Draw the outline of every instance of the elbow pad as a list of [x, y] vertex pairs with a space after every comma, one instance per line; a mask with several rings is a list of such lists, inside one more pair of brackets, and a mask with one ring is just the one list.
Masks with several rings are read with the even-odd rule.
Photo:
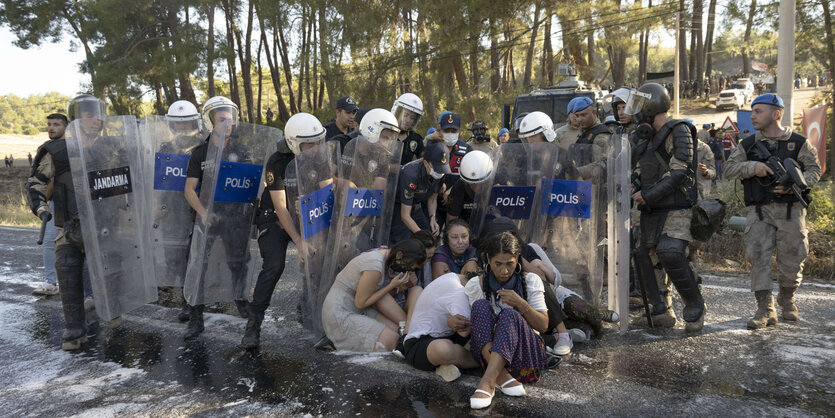
[[665, 197], [674, 192], [681, 187], [687, 179], [687, 173], [683, 170], [671, 170], [670, 176], [665, 177], [653, 185], [649, 188], [644, 188], [642, 195], [648, 206], [657, 206]]
[[673, 144], [672, 155], [680, 161], [685, 162], [689, 165], [693, 159], [694, 148], [694, 142], [690, 131], [686, 124], [680, 123], [675, 125], [672, 131], [672, 136]]

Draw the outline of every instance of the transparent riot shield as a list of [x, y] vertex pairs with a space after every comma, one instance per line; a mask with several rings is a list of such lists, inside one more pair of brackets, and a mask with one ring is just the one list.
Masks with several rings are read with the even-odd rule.
[[614, 134], [611, 138], [607, 167], [609, 175], [607, 192], [609, 197], [608, 202], [607, 243], [608, 277], [608, 308], [617, 312], [621, 319], [619, 330], [624, 333], [628, 327], [628, 311], [630, 248], [629, 244], [631, 187], [631, 146], [626, 134]]
[[267, 157], [275, 150], [276, 139], [282, 134], [275, 128], [239, 122], [236, 126], [216, 126], [209, 138], [199, 196], [201, 205], [206, 209], [206, 217], [197, 216], [194, 225], [184, 290], [187, 303], [194, 305], [245, 299], [251, 261], [251, 246], [257, 245], [253, 221], [259, 193], [263, 190], [263, 167]]
[[606, 272], [604, 268], [606, 245], [607, 195], [607, 156], [604, 151], [590, 144], [573, 144], [560, 157], [559, 167], [554, 177], [543, 180], [541, 196], [538, 209], [538, 217], [531, 240], [541, 246], [562, 275], [562, 285], [576, 291], [591, 303], [599, 306]]
[[542, 179], [552, 177], [558, 163], [559, 148], [549, 143], [506, 143], [501, 145], [493, 155], [494, 171], [492, 179], [484, 183], [488, 186], [477, 186], [474, 196], [476, 207], [471, 216], [471, 225], [474, 236], [479, 237], [487, 222], [500, 216], [510, 218], [516, 224], [519, 237], [525, 242], [529, 242], [534, 231], [536, 216], [535, 209], [540, 196]]
[[141, 212], [146, 198], [143, 184], [136, 119], [132, 116], [111, 116], [104, 120], [79, 118], [72, 123], [68, 131], [73, 137], [66, 139], [86, 255], [98, 316], [105, 320], [111, 320], [142, 305], [157, 300], [156, 283], [149, 250], [151, 244], [149, 230], [145, 224], [148, 218]]
[[[327, 261], [327, 273], [322, 279], [321, 285], [328, 290], [335, 277], [349, 261], [362, 252], [388, 244], [389, 235], [400, 168], [400, 162], [403, 143], [397, 140], [381, 141], [373, 144], [361, 135], [346, 145], [342, 154], [335, 196], [335, 205], [328, 247], [332, 249]], [[321, 294], [320, 307], [324, 300], [326, 291]]]
[[340, 160], [340, 152], [337, 142], [327, 143], [304, 149], [286, 169], [285, 180], [286, 193], [288, 204], [292, 204], [290, 212], [299, 227], [299, 232], [304, 242], [299, 251], [300, 270], [304, 273], [304, 282], [300, 304], [303, 324], [306, 328], [322, 333], [321, 304], [327, 294], [331, 280], [326, 279], [328, 261], [331, 257], [332, 248], [328, 247], [334, 209], [334, 179], [337, 179]]
[[158, 286], [167, 286], [182, 287], [184, 283], [190, 245], [194, 214], [183, 193], [190, 150], [202, 143], [207, 134], [196, 130], [183, 129], [174, 122], [170, 122], [163, 116], [148, 116], [140, 123], [140, 143], [148, 150], [143, 157], [145, 182], [147, 193], [146, 208], [149, 219], [152, 258]]

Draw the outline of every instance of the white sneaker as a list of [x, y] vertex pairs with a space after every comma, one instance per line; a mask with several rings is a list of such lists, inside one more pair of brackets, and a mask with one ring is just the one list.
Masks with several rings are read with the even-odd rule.
[[93, 296], [86, 296], [84, 300], [84, 306], [85, 312], [89, 312], [96, 309], [95, 302]]
[[562, 356], [566, 355], [570, 353], [572, 348], [573, 348], [573, 344], [570, 338], [569, 339], [559, 338], [553, 347], [548, 347], [548, 351], [553, 354], [558, 356]]
[[580, 330], [582, 329], [573, 328], [568, 330], [571, 338], [572, 343], [576, 342], [577, 343], [581, 343], [586, 342], [588, 338], [584, 331]]
[[461, 373], [457, 366], [450, 364], [446, 364], [440, 366], [436, 368], [436, 374], [440, 376], [445, 382], [451, 382], [457, 379], [461, 376]]
[[32, 293], [34, 295], [51, 296], [56, 295], [60, 292], [58, 288], [55, 284], [48, 283], [44, 283], [44, 285], [34, 290]]

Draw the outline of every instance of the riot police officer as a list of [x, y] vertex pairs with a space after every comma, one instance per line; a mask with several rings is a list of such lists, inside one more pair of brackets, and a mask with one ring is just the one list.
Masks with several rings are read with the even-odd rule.
[[241, 344], [244, 348], [253, 349], [260, 345], [260, 332], [264, 314], [270, 303], [273, 292], [284, 270], [288, 243], [292, 240], [301, 253], [307, 250], [288, 208], [292, 208], [295, 203], [286, 200], [284, 177], [287, 167], [303, 149], [324, 143], [326, 136], [326, 131], [317, 118], [307, 113], [299, 113], [292, 116], [285, 125], [285, 136], [278, 144], [277, 151], [270, 156], [265, 167], [265, 180], [266, 186], [263, 191], [255, 221], [258, 228], [258, 242], [260, 253], [263, 259], [263, 265], [256, 282], [245, 332]]
[[686, 250], [691, 239], [690, 231], [691, 209], [697, 198], [695, 179], [695, 133], [686, 122], [672, 119], [666, 114], [670, 107], [670, 98], [665, 88], [657, 83], [647, 83], [635, 92], [630, 100], [632, 107], [626, 111], [634, 115], [637, 124], [634, 157], [639, 175], [632, 198], [641, 209], [639, 255], [636, 259], [642, 279], [649, 285], [653, 299], [653, 315], [663, 315], [669, 308], [668, 301], [661, 301], [650, 258], [650, 250], [655, 251], [662, 266], [684, 301], [683, 319], [686, 323], [685, 329], [688, 333], [700, 331], [703, 327], [706, 307], [694, 274], [687, 260]]
[[493, 164], [492, 160], [488, 154], [482, 151], [474, 150], [463, 157], [459, 170], [459, 179], [452, 187], [448, 197], [447, 214], [447, 222], [460, 218], [470, 223], [470, 216], [475, 206], [474, 197], [478, 187], [489, 179], [493, 173]]
[[444, 144], [440, 142], [431, 142], [425, 146], [424, 157], [402, 166], [399, 177], [389, 242], [397, 242], [410, 237], [412, 233], [422, 229], [431, 231], [434, 235], [439, 235], [440, 229], [436, 219], [437, 215], [437, 199], [443, 184], [442, 180], [445, 174], [449, 172], [449, 154]]
[[[54, 220], [57, 230], [55, 266], [59, 285], [64, 317], [64, 328], [62, 336], [62, 349], [68, 351], [78, 350], [87, 340], [85, 319], [82, 271], [84, 264], [84, 244], [82, 240], [80, 224], [66, 142], [63, 137], [47, 141], [39, 147], [33, 163], [31, 175], [27, 182], [30, 206], [33, 213], [41, 218], [50, 212], [48, 201], [52, 200], [55, 207]], [[106, 104], [93, 96], [84, 94], [74, 98], [68, 105], [69, 122], [79, 119], [86, 131], [97, 136], [101, 129], [106, 113]], [[52, 193], [49, 197], [48, 190], [52, 181]]]
[[[807, 186], [813, 186], [819, 179], [821, 170], [818, 162], [816, 149], [805, 137], [780, 124], [784, 110], [783, 100], [775, 94], [764, 94], [753, 100], [751, 119], [757, 133], [744, 139], [730, 156], [725, 167], [726, 179], [742, 179], [747, 213], [747, 226], [745, 230], [746, 257], [752, 262], [752, 290], [755, 294], [758, 308], [754, 316], [747, 324], [748, 328], [754, 329], [777, 325], [777, 316], [772, 295], [771, 258], [775, 248], [777, 253], [779, 291], [776, 302], [781, 306], [783, 320], [797, 322], [799, 315], [794, 299], [794, 295], [802, 280], [802, 265], [808, 253], [808, 243], [805, 217], [806, 211], [790, 188], [774, 184], [773, 171], [766, 163], [768, 157], [776, 156], [779, 161], [785, 163], [790, 158], [797, 162]], [[802, 186], [796, 185], [802, 193], [800, 197], [808, 200], [808, 189], [802, 191]]]
[[403, 144], [403, 152], [401, 160], [401, 165], [405, 165], [410, 162], [421, 157], [424, 151], [424, 140], [422, 136], [414, 131], [424, 113], [423, 103], [419, 97], [412, 93], [404, 93], [394, 102], [392, 107], [391, 112], [398, 121], [400, 131], [398, 138]]

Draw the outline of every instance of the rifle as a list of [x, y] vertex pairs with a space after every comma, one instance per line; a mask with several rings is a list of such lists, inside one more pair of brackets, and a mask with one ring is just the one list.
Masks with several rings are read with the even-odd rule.
[[765, 145], [760, 141], [755, 141], [754, 151], [756, 156], [763, 161], [773, 173], [769, 178], [771, 181], [770, 185], [772, 191], [778, 184], [791, 191], [804, 208], [808, 208], [809, 204], [803, 196], [803, 192], [809, 188], [798, 162], [791, 158], [787, 158], [781, 163], [777, 157], [773, 155]]

